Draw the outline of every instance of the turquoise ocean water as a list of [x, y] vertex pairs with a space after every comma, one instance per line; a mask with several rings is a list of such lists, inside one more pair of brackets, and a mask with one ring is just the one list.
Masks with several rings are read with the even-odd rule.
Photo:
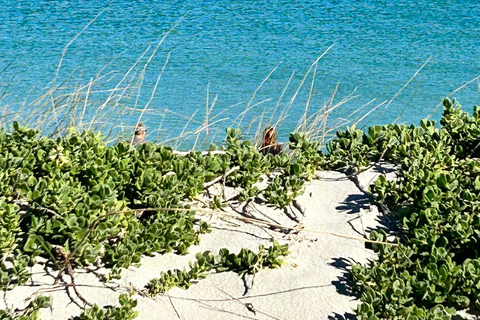
[[[253, 107], [245, 116], [240, 126], [255, 131], [263, 113], [263, 123], [275, 122], [290, 102], [311, 64], [331, 47], [310, 72], [280, 127], [280, 138], [284, 140], [297, 124], [309, 99], [311, 112], [321, 109], [337, 87], [334, 104], [354, 92], [355, 97], [331, 113], [328, 126], [344, 121], [353, 111], [370, 102], [363, 112], [391, 99], [414, 75], [426, 61], [425, 66], [389, 105], [383, 104], [361, 124], [381, 124], [397, 120], [403, 123], [415, 123], [429, 115], [443, 98], [466, 82], [480, 75], [480, 4], [474, 0], [390, 1], [348, 1], [344, 0], [292, 1], [11, 1], [0, 0], [0, 51], [0, 89], [4, 94], [0, 107], [7, 105], [14, 110], [22, 104], [28, 106], [55, 78], [60, 59], [64, 55], [56, 83], [77, 88], [87, 84], [99, 74], [103, 75], [98, 91], [112, 89], [138, 60], [131, 73], [133, 86], [143, 79], [140, 92], [129, 93], [122, 101], [123, 108], [147, 109], [142, 119], [153, 134], [164, 140], [200, 126], [205, 117], [207, 100], [211, 103], [216, 99], [209, 121], [219, 121], [210, 134], [223, 138], [223, 128], [231, 124], [248, 106]], [[474, 82], [454, 95], [468, 109], [480, 103], [479, 84]], [[108, 93], [92, 94], [85, 112], [92, 117]], [[118, 108], [119, 117], [107, 124], [132, 126], [140, 113], [123, 114]], [[154, 47], [167, 35], [144, 71], [143, 67]], [[439, 108], [432, 116], [439, 119]], [[193, 144], [191, 139], [183, 147]], [[161, 79], [156, 83], [163, 68]]]

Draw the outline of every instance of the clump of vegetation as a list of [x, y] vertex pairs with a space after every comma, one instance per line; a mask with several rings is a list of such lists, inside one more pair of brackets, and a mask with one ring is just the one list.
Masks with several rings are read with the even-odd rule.
[[24, 310], [18, 311], [14, 311], [0, 310], [0, 320], [40, 320], [39, 309], [51, 307], [51, 298], [46, 296], [37, 296], [34, 300], [30, 302], [28, 306]]
[[[295, 176], [304, 171], [302, 167], [305, 161], [298, 158], [262, 156], [248, 141], [241, 141], [237, 130], [227, 130], [226, 154], [208, 155], [193, 152], [186, 156], [175, 155], [171, 148], [147, 143], [134, 148], [123, 142], [108, 147], [100, 135], [92, 132], [72, 133], [54, 140], [40, 136], [37, 132], [14, 123], [13, 132], [0, 131], [0, 213], [1, 254], [16, 262], [13, 268], [2, 267], [2, 284], [4, 289], [7, 282], [11, 284], [24, 282], [27, 278], [19, 271], [29, 263], [34, 263], [35, 257], [41, 255], [58, 266], [67, 263], [77, 266], [98, 264], [111, 268], [114, 275], [121, 269], [139, 263], [142, 255], [167, 252], [186, 253], [190, 245], [198, 243], [200, 234], [209, 230], [205, 223], [195, 227], [193, 210], [188, 210], [189, 203], [203, 191], [204, 184], [235, 166], [240, 166], [240, 170], [227, 177], [227, 184], [240, 188], [245, 200], [259, 193], [254, 184], [260, 180], [260, 176], [276, 170], [282, 170], [286, 179], [293, 181], [285, 185], [274, 180], [264, 193], [273, 205], [283, 207], [301, 192], [304, 179]], [[279, 196], [283, 193], [291, 194], [287, 199]], [[16, 280], [4, 273], [15, 275]]]
[[[438, 127], [434, 121], [422, 121], [419, 126], [391, 125], [370, 127], [365, 133], [353, 127], [338, 131], [335, 139], [328, 144], [326, 154], [321, 153], [319, 142], [310, 141], [301, 133], [291, 133], [289, 143], [290, 153], [273, 156], [260, 154], [251, 142], [243, 139], [239, 130], [229, 128], [220, 153], [203, 155], [197, 151], [181, 157], [168, 147], [147, 143], [134, 148], [123, 142], [108, 146], [101, 136], [92, 132], [74, 133], [55, 139], [43, 137], [36, 131], [14, 124], [11, 131], [0, 131], [0, 255], [0, 290], [8, 290], [29, 280], [28, 268], [39, 255], [48, 259], [48, 263], [63, 272], [70, 273], [72, 269], [89, 265], [100, 265], [110, 268], [112, 277], [118, 277], [121, 269], [140, 262], [142, 255], [171, 252], [183, 254], [200, 241], [200, 235], [210, 231], [207, 223], [196, 220], [191, 204], [209, 182], [222, 176], [226, 185], [238, 188], [240, 201], [248, 202], [256, 198], [278, 208], [287, 208], [303, 190], [304, 183], [314, 177], [316, 169], [352, 169], [356, 174], [379, 160], [397, 164], [397, 180], [391, 181], [380, 175], [370, 190], [375, 200], [398, 217], [400, 233], [395, 246], [376, 243], [372, 245], [379, 259], [364, 265], [354, 265], [351, 272], [355, 290], [362, 298], [356, 311], [359, 319], [448, 319], [460, 309], [480, 310], [480, 159], [480, 110], [476, 106], [471, 116], [455, 103], [445, 99], [443, 116]], [[234, 271], [240, 273], [254, 273], [265, 267], [278, 267], [289, 248], [275, 243], [269, 248], [260, 247], [258, 254], [244, 248], [238, 255], [222, 248], [217, 256], [207, 251], [197, 255], [188, 271], [174, 270], [163, 272], [146, 287], [151, 295], [162, 293], [175, 286], [186, 288], [211, 272]], [[120, 296], [120, 307], [90, 307], [81, 315], [81, 319], [134, 319], [136, 302], [128, 296]], [[0, 313], [6, 319], [36, 319], [38, 309], [33, 305], [25, 314]], [[386, 242], [387, 234], [383, 231], [371, 232], [371, 239]], [[222, 199], [217, 195], [210, 204], [215, 210], [223, 207]], [[265, 179], [268, 186], [261, 190], [255, 186]]]
[[[201, 193], [205, 181], [220, 173], [225, 161], [220, 158], [205, 157], [201, 166], [196, 163], [193, 157], [182, 158], [173, 154], [171, 148], [146, 144], [134, 149], [124, 142], [108, 147], [99, 135], [88, 132], [79, 134], [73, 133], [66, 137], [53, 140], [39, 136], [37, 132], [19, 126], [16, 122], [12, 133], [0, 132], [1, 191], [0, 206], [2, 221], [2, 237], [2, 252], [22, 266], [27, 266], [22, 257], [28, 255], [32, 264], [36, 256], [44, 256], [61, 269], [61, 265], [83, 266], [93, 264], [98, 264], [111, 268], [114, 275], [121, 269], [140, 262], [141, 255], [174, 251], [178, 253], [186, 253], [189, 246], [199, 242], [199, 234], [205, 231], [205, 227], [194, 228], [194, 211], [167, 210], [171, 208], [186, 208], [185, 202]], [[16, 274], [16, 283], [24, 282], [27, 278], [14, 266], [9, 274]], [[3, 288], [6, 282], [2, 280]]]
[[[238, 166], [239, 170], [228, 176], [226, 182], [228, 186], [240, 188], [239, 200], [246, 201], [259, 197], [265, 198], [267, 204], [283, 209], [292, 203], [295, 198], [302, 194], [305, 181], [312, 179], [315, 172], [324, 161], [323, 153], [319, 150], [320, 144], [315, 141], [309, 141], [306, 136], [300, 133], [292, 133], [289, 137], [292, 154], [282, 154], [276, 155], [268, 154], [264, 156], [247, 140], [242, 140], [241, 130], [229, 128], [227, 132], [227, 136], [223, 147], [227, 154], [232, 167]], [[266, 188], [261, 191], [255, 184], [266, 179], [268, 184]], [[274, 173], [282, 173], [277, 175]]]
[[152, 296], [163, 293], [174, 287], [179, 287], [184, 289], [188, 289], [192, 283], [205, 278], [212, 270], [218, 272], [232, 271], [241, 274], [253, 274], [264, 268], [279, 268], [283, 263], [283, 257], [288, 256], [288, 245], [280, 245], [275, 240], [271, 247], [266, 248], [262, 245], [259, 246], [259, 252], [256, 253], [248, 249], [243, 249], [237, 254], [230, 253], [228, 249], [224, 248], [220, 249], [219, 254], [215, 255], [208, 251], [196, 254], [196, 260], [189, 264], [189, 271], [176, 269], [161, 273], [160, 277], [150, 280], [146, 287], [146, 293]]
[[[73, 269], [92, 265], [105, 267], [111, 270], [107, 278], [120, 277], [120, 269], [139, 264], [143, 255], [171, 253], [186, 254], [190, 246], [198, 243], [202, 234], [210, 231], [208, 224], [197, 219], [191, 205], [204, 190], [205, 184], [224, 175], [226, 184], [239, 189], [240, 200], [247, 201], [259, 196], [270, 205], [285, 208], [303, 191], [303, 183], [310, 178], [316, 165], [308, 159], [313, 156], [301, 151], [289, 156], [264, 156], [249, 142], [242, 139], [239, 130], [229, 129], [223, 148], [224, 152], [213, 154], [194, 152], [184, 156], [175, 154], [170, 147], [148, 143], [133, 147], [124, 141], [114, 145], [107, 145], [102, 136], [89, 131], [78, 133], [72, 130], [68, 135], [53, 139], [42, 136], [40, 132], [24, 127], [15, 122], [9, 131], [0, 130], [0, 255], [0, 290], [8, 290], [27, 281], [30, 276], [27, 267], [36, 263], [36, 258], [40, 256], [46, 259], [49, 266], [59, 270], [58, 279], [65, 273], [73, 277]], [[270, 259], [281, 247], [274, 246], [275, 250], [264, 256], [263, 249], [251, 259]], [[292, 147], [309, 145], [304, 137], [295, 137]], [[255, 184], [265, 178], [270, 186], [263, 190], [256, 188]], [[218, 195], [211, 204], [219, 210], [223, 207]], [[241, 252], [240, 261], [249, 265], [252, 252], [243, 257]], [[275, 261], [271, 261], [262, 267], [276, 267]], [[235, 167], [241, 167], [228, 176], [224, 174]], [[315, 161], [324, 158], [317, 152]], [[282, 172], [282, 177], [277, 177], [276, 172]]]
[[[373, 246], [379, 258], [366, 266], [354, 265], [351, 275], [356, 289], [361, 295], [361, 303], [357, 310], [358, 319], [450, 319], [458, 310], [466, 308], [476, 310], [480, 309], [480, 213], [480, 117], [479, 108], [475, 107], [472, 116], [462, 111], [460, 106], [449, 100], [445, 100], [443, 115], [438, 128], [434, 121], [422, 121], [420, 126], [389, 125], [371, 127], [366, 133], [353, 129], [337, 132], [337, 138], [330, 144], [327, 158], [333, 167], [349, 166], [361, 170], [372, 162], [384, 160], [398, 165], [397, 179], [391, 182], [382, 175], [370, 189], [376, 200], [384, 204], [399, 218], [401, 234], [399, 247], [377, 244]], [[372, 239], [385, 241], [387, 235], [383, 232], [372, 232]]]
[[104, 319], [113, 320], [130, 320], [135, 319], [138, 315], [138, 311], [132, 309], [137, 306], [137, 300], [132, 299], [129, 294], [120, 294], [119, 299], [120, 307], [111, 306], [107, 306], [103, 308], [95, 304], [91, 307], [87, 307], [81, 314], [80, 316], [74, 318], [74, 320], [106, 320]]

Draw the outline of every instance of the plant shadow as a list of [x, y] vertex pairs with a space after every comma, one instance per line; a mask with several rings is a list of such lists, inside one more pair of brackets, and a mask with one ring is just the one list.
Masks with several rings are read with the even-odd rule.
[[[356, 263], [353, 259], [349, 259], [341, 257], [339, 258], [333, 258], [332, 261], [327, 264], [341, 270], [342, 274], [338, 278], [338, 279], [331, 282], [335, 287], [337, 292], [340, 294], [352, 297], [357, 300], [358, 296], [353, 290], [353, 283], [348, 276], [352, 265]], [[357, 319], [355, 315], [351, 313], [347, 312], [343, 314], [334, 313], [334, 315], [327, 316], [329, 320], [348, 320]]]
[[[346, 199], [335, 208], [337, 211], [351, 215], [359, 214], [362, 212], [370, 213], [372, 209], [376, 207], [376, 205], [367, 195], [359, 193], [359, 194], [349, 194]], [[372, 231], [378, 231], [382, 230], [388, 234], [397, 233], [401, 228], [398, 219], [392, 214], [387, 214], [380, 212], [375, 216], [375, 226], [368, 226], [363, 230], [358, 230], [352, 225], [351, 221], [360, 218], [358, 217], [350, 220], [349, 223], [355, 231], [361, 235], [368, 234]], [[379, 212], [380, 208], [378, 208]]]
[[336, 210], [349, 214], [356, 214], [360, 213], [361, 210], [368, 210], [371, 206], [369, 198], [365, 195], [361, 194], [350, 194], [341, 204], [336, 207]]
[[342, 315], [337, 313], [334, 313], [333, 317], [332, 315], [328, 316], [328, 320], [356, 320], [357, 318], [354, 314], [350, 313], [346, 313]]
[[351, 267], [355, 262], [351, 259], [341, 257], [339, 258], [332, 258], [333, 261], [328, 263], [329, 265], [341, 270], [342, 272], [341, 276], [339, 276], [337, 280], [332, 281], [332, 285], [334, 285], [338, 293], [344, 295], [348, 296], [357, 297], [357, 296], [353, 290], [353, 283], [348, 277]]

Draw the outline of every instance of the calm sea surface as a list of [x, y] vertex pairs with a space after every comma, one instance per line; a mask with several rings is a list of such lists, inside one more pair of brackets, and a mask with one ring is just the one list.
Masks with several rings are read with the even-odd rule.
[[[27, 109], [54, 79], [63, 53], [62, 64], [55, 83], [73, 91], [85, 88], [98, 77], [85, 108], [86, 117], [92, 117], [112, 91], [101, 91], [129, 86], [117, 107], [109, 109], [118, 116], [107, 124], [132, 126], [141, 113], [131, 109], [146, 109], [142, 118], [153, 135], [166, 139], [196, 128], [205, 120], [207, 102], [214, 105], [208, 117], [209, 123], [218, 121], [209, 133], [223, 139], [223, 128], [235, 121], [251, 132], [256, 130], [259, 122], [272, 123], [280, 119], [284, 109], [289, 111], [280, 128], [280, 137], [285, 140], [288, 132], [294, 129], [304, 112], [308, 100], [310, 113], [322, 109], [334, 92], [333, 105], [353, 93], [352, 99], [333, 111], [329, 118], [329, 127], [353, 118], [350, 113], [366, 104], [371, 103], [353, 117], [360, 116], [372, 108], [381, 105], [366, 120], [371, 124], [392, 122], [415, 123], [429, 115], [442, 99], [466, 82], [480, 75], [480, 6], [476, 0], [388, 1], [198, 1], [4, 1], [0, 2], [0, 74], [0, 90], [6, 93], [1, 102], [1, 108], [8, 104], [14, 110], [23, 104]], [[479, 84], [474, 82], [454, 95], [467, 110], [480, 103]], [[382, 102], [391, 100], [412, 77], [411, 81], [390, 104]], [[312, 69], [311, 64], [331, 46], [329, 50]], [[297, 95], [297, 90], [309, 69], [309, 73]], [[438, 109], [432, 117], [437, 120], [442, 109]], [[164, 39], [153, 57], [154, 49], [165, 35]], [[192, 145], [193, 138], [183, 146]], [[245, 116], [238, 116], [247, 109]]]

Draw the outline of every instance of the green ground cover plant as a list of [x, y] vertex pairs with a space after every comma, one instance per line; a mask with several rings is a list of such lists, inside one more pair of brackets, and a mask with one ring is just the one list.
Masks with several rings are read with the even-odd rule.
[[[133, 148], [126, 143], [107, 144], [102, 136], [90, 131], [77, 133], [73, 131], [63, 137], [48, 138], [15, 122], [12, 128], [0, 132], [0, 290], [8, 290], [29, 280], [28, 268], [41, 256], [62, 274], [86, 266], [104, 266], [111, 270], [109, 277], [119, 277], [121, 269], [141, 263], [141, 256], [171, 252], [183, 254], [200, 241], [201, 234], [209, 232], [208, 224], [197, 219], [192, 205], [208, 182], [223, 176], [223, 183], [238, 190], [238, 201], [245, 202], [255, 199], [278, 208], [287, 208], [303, 190], [305, 181], [313, 178], [317, 169], [342, 169], [355, 174], [382, 160], [396, 165], [396, 180], [379, 177], [369, 190], [375, 201], [397, 217], [399, 233], [392, 246], [375, 243], [371, 246], [378, 254], [378, 259], [366, 265], [353, 265], [351, 278], [362, 302], [355, 312], [360, 319], [450, 319], [459, 310], [479, 311], [480, 307], [480, 254], [478, 245], [480, 233], [480, 109], [475, 107], [472, 115], [462, 111], [457, 103], [445, 99], [443, 115], [439, 125], [433, 121], [423, 120], [419, 126], [394, 124], [370, 127], [364, 132], [353, 127], [338, 131], [323, 154], [320, 144], [297, 131], [289, 136], [289, 152], [276, 156], [260, 154], [254, 144], [244, 138], [238, 129], [229, 129], [222, 145], [210, 149], [223, 151], [215, 154], [192, 153], [178, 156], [170, 147], [149, 143]], [[260, 247], [259, 254], [245, 249], [236, 255], [223, 248], [218, 255], [207, 252], [197, 255], [188, 271], [172, 270], [162, 273], [146, 287], [153, 296], [176, 286], [186, 288], [212, 271], [256, 272], [260, 267], [278, 267], [289, 248], [275, 244], [269, 248]], [[120, 307], [86, 308], [80, 319], [134, 318], [136, 301], [127, 296], [120, 296]], [[25, 314], [0, 313], [6, 319], [36, 319], [39, 310], [32, 305]], [[387, 243], [387, 232], [380, 230], [371, 232], [371, 239]], [[210, 205], [219, 211], [224, 205], [218, 195]], [[256, 186], [261, 180], [268, 184], [263, 190]]]
[[[303, 184], [309, 177], [300, 166], [306, 166], [306, 157], [296, 155], [264, 156], [248, 141], [242, 139], [238, 130], [229, 129], [221, 152], [216, 154], [191, 153], [179, 156], [170, 147], [147, 143], [134, 148], [127, 143], [107, 144], [101, 135], [90, 131], [78, 133], [72, 130], [66, 135], [56, 138], [44, 137], [41, 133], [14, 122], [11, 128], [0, 131], [0, 234], [0, 290], [9, 290], [28, 281], [30, 277], [28, 267], [36, 263], [37, 257], [45, 257], [47, 265], [59, 270], [56, 282], [65, 274], [73, 275], [73, 269], [91, 266], [107, 267], [110, 271], [105, 280], [118, 277], [122, 268], [140, 264], [142, 255], [163, 254], [169, 252], [185, 254], [190, 246], [199, 243], [200, 235], [210, 231], [208, 224], [199, 220], [191, 206], [204, 190], [204, 185], [235, 167], [241, 168], [225, 177], [225, 183], [239, 190], [241, 200], [246, 201], [264, 195], [263, 201], [278, 207], [286, 207], [303, 189]], [[264, 256], [262, 248], [259, 254], [250, 253], [237, 259], [248, 264], [249, 259], [269, 259], [276, 251]], [[282, 172], [290, 182], [286, 187], [275, 180], [273, 172]], [[265, 178], [270, 185], [263, 191], [253, 185]], [[216, 199], [218, 210], [222, 207], [221, 199]], [[262, 267], [276, 267], [275, 261]]]
[[[373, 244], [373, 248], [378, 254], [378, 259], [366, 265], [354, 265], [351, 274], [355, 289], [361, 294], [361, 303], [356, 311], [359, 319], [450, 319], [458, 310], [467, 309], [474, 311], [480, 309], [480, 248], [479, 244], [480, 228], [480, 159], [480, 117], [479, 108], [475, 106], [472, 116], [462, 110], [458, 104], [446, 99], [440, 128], [434, 121], [422, 121], [420, 126], [391, 125], [371, 127], [364, 133], [353, 128], [337, 132], [337, 137], [328, 147], [327, 163], [334, 168], [349, 166], [358, 172], [372, 163], [382, 160], [398, 165], [396, 180], [390, 182], [382, 174], [370, 189], [377, 201], [385, 205], [398, 217], [401, 234], [397, 239], [399, 246]], [[372, 239], [385, 241], [387, 236], [385, 232], [371, 232]]]
[[41, 295], [34, 298], [24, 310], [18, 310], [12, 311], [0, 310], [0, 320], [40, 320], [39, 309], [46, 308], [50, 307], [51, 303], [51, 298], [46, 296], [41, 296]]
[[72, 318], [75, 320], [102, 320], [106, 319], [111, 320], [130, 320], [135, 319], [138, 315], [138, 311], [134, 310], [137, 305], [137, 300], [132, 299], [128, 294], [121, 294], [119, 297], [119, 302], [120, 306], [107, 306], [103, 308], [95, 304], [92, 307], [88, 307], [82, 312], [80, 316]]
[[213, 270], [218, 273], [228, 271], [232, 271], [241, 275], [246, 273], [253, 274], [265, 268], [279, 268], [283, 263], [283, 258], [288, 255], [288, 244], [280, 245], [278, 242], [274, 241], [273, 245], [267, 248], [260, 244], [258, 254], [248, 249], [243, 249], [237, 254], [230, 253], [228, 249], [224, 248], [220, 249], [219, 254], [215, 255], [208, 251], [196, 255], [196, 260], [190, 263], [188, 271], [179, 269], [169, 270], [166, 272], [161, 272], [160, 277], [150, 280], [146, 287], [146, 293], [151, 296], [163, 293], [174, 287], [179, 287], [187, 290], [191, 285], [201, 279], [205, 278]]
[[[283, 209], [292, 203], [295, 198], [302, 194], [305, 181], [311, 180], [315, 172], [324, 161], [324, 155], [319, 151], [320, 143], [315, 141], [309, 141], [305, 135], [300, 133], [291, 133], [289, 140], [289, 146], [292, 151], [291, 154], [282, 154], [274, 156], [270, 154], [263, 156], [249, 140], [244, 140], [239, 129], [228, 128], [223, 148], [227, 153], [231, 165], [240, 167], [234, 174], [228, 176], [226, 182], [228, 186], [236, 187], [242, 189], [238, 198], [242, 201], [248, 201], [256, 197], [263, 197], [268, 205]], [[254, 184], [267, 179], [268, 185], [265, 189], [261, 190]], [[279, 176], [274, 173], [281, 173]]]

